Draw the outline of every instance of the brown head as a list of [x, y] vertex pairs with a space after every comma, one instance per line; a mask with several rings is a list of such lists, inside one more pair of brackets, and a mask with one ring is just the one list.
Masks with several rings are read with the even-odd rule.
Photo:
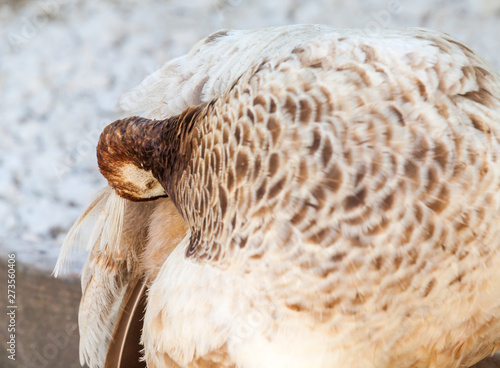
[[153, 199], [167, 195], [158, 178], [154, 174], [155, 161], [158, 161], [160, 146], [159, 141], [165, 121], [158, 121], [137, 117], [130, 117], [116, 121], [106, 127], [101, 134], [97, 147], [97, 156], [99, 168], [103, 176], [107, 179], [109, 184], [120, 196], [133, 201], [141, 201]]
[[120, 196], [133, 201], [149, 200], [168, 195], [165, 185], [172, 185], [171, 180], [176, 173], [182, 173], [190, 159], [191, 146], [187, 137], [196, 123], [202, 120], [210, 103], [206, 103], [201, 105], [189, 107], [179, 115], [171, 117], [165, 120], [154, 120], [138, 117], [131, 117], [116, 121], [106, 127], [100, 137], [97, 148], [98, 164], [101, 172], [106, 178], [109, 184]]

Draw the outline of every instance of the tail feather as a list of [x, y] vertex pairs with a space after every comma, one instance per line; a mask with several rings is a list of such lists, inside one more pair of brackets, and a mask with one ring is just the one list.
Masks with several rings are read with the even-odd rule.
[[144, 272], [141, 268], [140, 259], [146, 245], [149, 219], [156, 202], [132, 202], [120, 197], [109, 187], [99, 192], [95, 199], [71, 229], [66, 238], [55, 269], [56, 278], [61, 274], [72, 251], [85, 247], [89, 252], [81, 277], [82, 285], [82, 296], [79, 312], [80, 346], [80, 361], [92, 368], [103, 366], [111, 337], [116, 325], [125, 293], [129, 283]]
[[119, 307], [121, 306], [125, 290], [123, 278], [112, 274], [108, 274], [104, 271], [88, 267], [89, 275], [87, 284], [85, 286], [84, 291], [79, 310], [80, 348], [80, 362], [82, 365], [86, 363], [90, 368], [98, 368], [103, 366], [110, 341], [113, 332], [120, 312]]

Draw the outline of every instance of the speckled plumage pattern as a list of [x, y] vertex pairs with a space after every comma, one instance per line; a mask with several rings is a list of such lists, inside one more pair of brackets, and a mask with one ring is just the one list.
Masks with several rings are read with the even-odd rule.
[[[105, 129], [100, 146], [112, 155], [120, 146], [121, 139], [105, 140], [127, 123], [131, 128], [119, 134], [132, 143], [144, 124], [154, 126], [156, 134], [141, 134], [138, 145], [126, 148], [160, 183], [190, 229], [162, 266], [150, 289], [143, 338], [148, 367], [169, 367], [170, 358], [183, 367], [227, 366], [248, 367], [433, 367], [456, 368], [471, 365], [500, 346], [500, 258], [497, 251], [500, 244], [500, 169], [499, 165], [500, 77], [480, 57], [447, 35], [425, 30], [385, 31], [375, 35], [316, 26], [297, 26], [253, 31], [224, 31], [198, 44], [188, 57], [164, 68], [165, 76], [173, 65], [201, 65], [199, 55], [212, 55], [204, 70], [217, 70], [201, 79], [196, 68], [175, 75], [182, 99], [159, 97], [162, 84], [158, 76], [141, 87], [152, 90], [148, 114], [158, 118], [194, 103], [200, 106], [162, 122], [131, 118]], [[99, 162], [102, 171], [117, 192], [132, 179], [118, 175], [123, 160], [117, 156], [115, 161]], [[165, 91], [177, 86], [165, 78]]]

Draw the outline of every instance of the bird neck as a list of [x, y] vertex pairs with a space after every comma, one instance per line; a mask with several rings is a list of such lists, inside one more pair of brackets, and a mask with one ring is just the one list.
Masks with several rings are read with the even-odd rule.
[[[199, 130], [195, 128], [205, 116], [207, 103], [197, 106], [189, 107], [179, 115], [162, 121], [161, 129], [158, 133], [153, 142], [154, 153], [150, 159], [153, 175], [158, 179], [169, 195], [175, 201], [179, 194], [177, 184], [186, 170], [189, 166], [192, 158], [193, 152], [197, 150], [197, 139], [193, 139], [193, 135], [199, 135]], [[152, 154], [146, 151], [142, 151], [141, 156], [146, 157]]]

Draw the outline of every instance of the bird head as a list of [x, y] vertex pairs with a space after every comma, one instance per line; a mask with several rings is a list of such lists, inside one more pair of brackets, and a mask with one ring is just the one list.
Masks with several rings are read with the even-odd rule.
[[166, 196], [166, 192], [158, 179], [154, 174], [155, 160], [158, 160], [159, 145], [158, 140], [164, 121], [158, 121], [137, 117], [132, 117], [116, 121], [106, 127], [101, 134], [97, 147], [97, 156], [99, 168], [103, 176], [107, 179], [110, 186], [122, 197], [134, 201], [152, 200], [159, 197]]

